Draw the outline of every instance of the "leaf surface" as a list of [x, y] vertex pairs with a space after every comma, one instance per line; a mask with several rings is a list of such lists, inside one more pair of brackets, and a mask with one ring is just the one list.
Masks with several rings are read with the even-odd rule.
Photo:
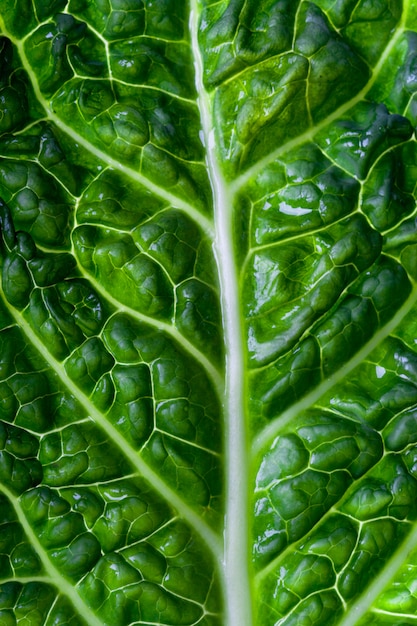
[[0, 18], [0, 548], [0, 623], [6, 626], [294, 626], [413, 625], [417, 609], [417, 228], [416, 224], [417, 6], [414, 1], [245, 0], [212, 1], [84, 0], [3, 0]]

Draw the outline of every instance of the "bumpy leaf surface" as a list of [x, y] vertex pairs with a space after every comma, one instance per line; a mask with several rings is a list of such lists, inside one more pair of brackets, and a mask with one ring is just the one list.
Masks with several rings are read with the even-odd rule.
[[417, 149], [414, 132], [417, 121], [417, 3], [407, 0], [1, 0], [0, 15], [0, 620], [1, 626], [380, 626], [417, 624]]

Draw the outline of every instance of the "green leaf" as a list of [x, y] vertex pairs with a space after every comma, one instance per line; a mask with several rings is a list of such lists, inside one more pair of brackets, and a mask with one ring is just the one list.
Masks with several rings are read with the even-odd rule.
[[417, 142], [417, 5], [415, 0], [47, 0], [2, 1], [0, 24], [0, 624], [6, 626], [392, 626], [416, 624], [417, 606]]

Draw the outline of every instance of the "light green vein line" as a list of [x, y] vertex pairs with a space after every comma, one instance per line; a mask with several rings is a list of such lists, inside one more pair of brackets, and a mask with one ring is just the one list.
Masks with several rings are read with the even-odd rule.
[[92, 419], [106, 434], [110, 440], [120, 449], [130, 463], [138, 472], [168, 503], [176, 512], [184, 520], [197, 532], [212, 552], [218, 564], [222, 551], [222, 544], [220, 538], [196, 512], [170, 487], [158, 475], [139, 455], [137, 451], [126, 441], [120, 433], [95, 406], [91, 401], [76, 385], [69, 377], [62, 364], [54, 358], [32, 329], [26, 320], [4, 301], [5, 305], [14, 319], [17, 325], [26, 336], [28, 340], [37, 350], [56, 374], [62, 383], [81, 404]]
[[181, 210], [194, 220], [205, 232], [208, 236], [213, 237], [213, 225], [210, 219], [198, 211], [195, 207], [179, 197], [154, 183], [148, 178], [134, 169], [125, 165], [102, 150], [96, 147], [81, 135], [65, 123], [53, 112], [42, 94], [37, 78], [27, 58], [24, 48], [24, 41], [17, 39], [10, 34], [5, 27], [3, 20], [0, 15], [0, 29], [14, 44], [18, 50], [22, 64], [30, 79], [37, 99], [44, 109], [48, 119], [80, 145], [109, 167], [121, 172], [130, 178], [173, 206]]
[[57, 588], [57, 592], [65, 594], [75, 608], [90, 626], [103, 626], [102, 620], [95, 615], [77, 592], [76, 587], [69, 582], [52, 563], [40, 542], [38, 536], [33, 530], [29, 524], [18, 499], [2, 484], [0, 490], [4, 493], [11, 503], [14, 508], [18, 519], [23, 529], [31, 544], [35, 549], [44, 568], [48, 575], [48, 578], [41, 578], [37, 577], [31, 578], [31, 581], [39, 579]]
[[81, 268], [82, 273], [95, 290], [115, 308], [117, 312], [125, 313], [137, 320], [165, 333], [194, 358], [204, 369], [215, 387], [219, 399], [222, 398], [224, 391], [224, 384], [222, 376], [209, 359], [178, 331], [176, 327], [167, 323], [147, 316], [123, 304], [106, 291], [94, 277]]
[[417, 302], [417, 285], [415, 285], [409, 297], [387, 324], [380, 329], [352, 358], [333, 374], [327, 378], [312, 391], [280, 415], [269, 424], [258, 434], [253, 443], [252, 452], [254, 456], [260, 453], [265, 446], [270, 444], [275, 437], [302, 412], [309, 408], [322, 396], [342, 380], [355, 368], [366, 359], [369, 354], [391, 333], [392, 333]]
[[[407, 560], [412, 552], [416, 548], [417, 540], [417, 524], [413, 530], [399, 547], [391, 558], [386, 563], [383, 568], [373, 581], [360, 597], [352, 604], [348, 605], [348, 613], [338, 622], [338, 626], [353, 626], [371, 609], [374, 602], [385, 588], [390, 584], [392, 580]], [[407, 615], [396, 614], [400, 621], [404, 619]]]
[[[279, 569], [281, 565], [293, 556], [295, 550], [300, 548], [305, 539], [305, 536], [294, 540], [286, 545], [284, 549], [275, 556], [255, 574], [255, 585], [259, 591], [264, 580]], [[341, 515], [349, 520], [355, 525], [358, 521], [353, 515], [341, 510], [341, 506], [356, 492], [358, 485], [358, 481], [354, 481], [348, 486], [346, 490], [331, 507], [326, 510], [323, 515], [312, 524], [308, 530], [309, 536], [314, 536], [315, 532], [320, 530], [333, 515]], [[375, 469], [382, 466], [386, 458], [383, 454], [376, 463], [368, 468], [359, 478], [361, 481], [367, 477], [371, 476]], [[358, 534], [355, 546], [350, 554], [355, 554], [360, 537]], [[382, 516], [374, 519], [393, 519], [395, 524], [398, 520], [389, 516]], [[343, 605], [347, 605], [342, 596], [341, 598]], [[335, 590], [339, 593], [336, 585]], [[370, 522], [371, 518], [366, 521]]]
[[413, 615], [407, 612], [401, 613], [390, 611], [386, 611], [378, 609], [373, 609], [373, 612], [383, 617], [387, 617], [393, 619], [393, 618], [397, 620], [397, 623], [405, 624], [404, 619], [411, 620], [417, 622], [417, 615], [415, 614]]
[[384, 51], [375, 67], [367, 84], [351, 99], [342, 105], [327, 117], [298, 136], [286, 142], [273, 151], [268, 154], [246, 170], [231, 183], [231, 187], [233, 191], [237, 192], [279, 157], [301, 145], [308, 141], [313, 141], [317, 133], [333, 122], [338, 119], [359, 102], [363, 101], [375, 82], [386, 60], [404, 31], [403, 23], [401, 23]]

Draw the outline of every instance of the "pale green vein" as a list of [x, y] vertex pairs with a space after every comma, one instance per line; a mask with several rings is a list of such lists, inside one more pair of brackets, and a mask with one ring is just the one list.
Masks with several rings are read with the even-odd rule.
[[166, 201], [171, 205], [184, 212], [198, 224], [205, 231], [208, 236], [213, 237], [213, 225], [210, 219], [198, 211], [195, 207], [166, 189], [156, 184], [139, 172], [132, 168], [127, 166], [121, 162], [95, 146], [72, 128], [62, 121], [51, 109], [40, 89], [36, 74], [33, 70], [26, 55], [24, 48], [24, 40], [17, 39], [8, 32], [0, 15], [0, 27], [2, 31], [14, 44], [18, 50], [22, 64], [28, 75], [32, 84], [33, 89], [37, 99], [45, 111], [47, 118], [76, 142], [101, 161], [108, 167], [119, 171], [140, 185], [146, 188], [160, 198]]
[[392, 333], [417, 302], [417, 285], [415, 285], [409, 297], [387, 324], [380, 328], [368, 342], [348, 361], [339, 369], [320, 383], [317, 387], [267, 425], [257, 436], [253, 443], [252, 452], [255, 457], [263, 450], [265, 446], [270, 445], [273, 439], [289, 425], [298, 415], [312, 406], [317, 400], [331, 389], [338, 383], [347, 377], [348, 374], [365, 360], [368, 356], [386, 337]]
[[[407, 563], [411, 553], [414, 551], [417, 543], [417, 524], [413, 530], [395, 552], [372, 582], [353, 604], [350, 604], [348, 613], [339, 621], [338, 626], [354, 626], [372, 607], [378, 597], [390, 584], [401, 568]], [[398, 614], [397, 616], [401, 622], [407, 615]]]
[[180, 333], [176, 327], [166, 322], [149, 317], [122, 303], [115, 298], [91, 275], [80, 268], [81, 272], [98, 293], [114, 307], [118, 313], [125, 313], [137, 320], [167, 334], [178, 345], [198, 362], [206, 372], [215, 387], [218, 397], [221, 398], [224, 392], [224, 384], [222, 376], [212, 362], [181, 333]]
[[222, 549], [222, 543], [220, 538], [208, 525], [151, 467], [140, 457], [138, 453], [123, 437], [120, 433], [95, 406], [91, 401], [76, 385], [69, 377], [62, 363], [55, 359], [32, 329], [28, 322], [3, 299], [4, 303], [18, 326], [26, 336], [30, 344], [34, 346], [58, 377], [62, 383], [68, 390], [80, 403], [92, 419], [121, 451], [135, 469], [159, 494], [177, 513], [186, 522], [197, 532], [212, 552], [217, 563], [221, 557]]
[[409, 612], [401, 613], [388, 611], [384, 611], [379, 609], [373, 609], [372, 613], [376, 613], [379, 615], [388, 617], [392, 619], [396, 619], [398, 623], [405, 624], [404, 619], [411, 620], [414, 622], [417, 622], [417, 615], [408, 613]]
[[[305, 539], [305, 535], [287, 544], [285, 548], [274, 557], [255, 574], [255, 583], [259, 592], [264, 581], [272, 574], [278, 571], [281, 566], [285, 567], [285, 563], [291, 558], [295, 550], [302, 549], [302, 544]], [[342, 515], [348, 519], [356, 526], [358, 520], [351, 514], [340, 510], [340, 505], [347, 501], [355, 492], [357, 488], [357, 482], [353, 481], [349, 486], [345, 492], [341, 494], [339, 499], [318, 519], [308, 529], [309, 536], [314, 536], [316, 532], [325, 527], [326, 521], [335, 515]], [[366, 477], [371, 475], [380, 464], [386, 460], [386, 456], [381, 456], [377, 463], [369, 467], [367, 471], [360, 475], [361, 482]], [[355, 546], [351, 552], [350, 560], [358, 548], [358, 543], [360, 539], [360, 535], [358, 533]], [[393, 519], [396, 524], [398, 519], [387, 516], [382, 516], [377, 519], [389, 518], [387, 519]], [[340, 596], [342, 604], [346, 607], [346, 602], [342, 596]], [[298, 475], [302, 475], [305, 470], [301, 470]], [[335, 589], [339, 595], [339, 591], [336, 585]], [[260, 491], [258, 488], [255, 493]]]
[[231, 183], [232, 190], [237, 192], [260, 173], [273, 162], [281, 156], [307, 142], [312, 142], [318, 133], [332, 123], [340, 118], [358, 103], [364, 100], [376, 81], [380, 72], [388, 57], [402, 35], [404, 30], [403, 24], [401, 24], [394, 34], [375, 67], [367, 84], [352, 98], [339, 107], [335, 111], [320, 122], [295, 138], [284, 143], [258, 161], [239, 176]]
[[[289, 234], [270, 242], [256, 245], [252, 245], [249, 247], [245, 257], [242, 261], [240, 275], [244, 277], [247, 270], [247, 266], [250, 264], [252, 257], [265, 251], [277, 249], [279, 247], [294, 242], [307, 240], [314, 237], [315, 235], [328, 232], [329, 228], [341, 223], [358, 214], [358, 210], [355, 205], [350, 212], [342, 215], [330, 223], [323, 224], [308, 230], [301, 230], [293, 234]], [[403, 220], [409, 219], [409, 214]]]
[[197, 450], [201, 451], [219, 458], [220, 454], [217, 451], [201, 445], [193, 441], [189, 441], [182, 437], [174, 435], [168, 431], [164, 430], [160, 428], [155, 428], [154, 432], [158, 432], [168, 439], [179, 442], [188, 446], [193, 447]]
[[[48, 576], [40, 579], [44, 582], [55, 587], [58, 593], [63, 593], [69, 600], [77, 611], [86, 621], [91, 626], [103, 626], [102, 622], [83, 600], [77, 591], [75, 586], [68, 581], [52, 563], [40, 542], [38, 536], [31, 527], [23, 511], [19, 501], [3, 484], [0, 489], [4, 493], [11, 503], [16, 513], [18, 519], [30, 543], [35, 549], [38, 556]], [[39, 577], [34, 577], [29, 581], [39, 580]]]

